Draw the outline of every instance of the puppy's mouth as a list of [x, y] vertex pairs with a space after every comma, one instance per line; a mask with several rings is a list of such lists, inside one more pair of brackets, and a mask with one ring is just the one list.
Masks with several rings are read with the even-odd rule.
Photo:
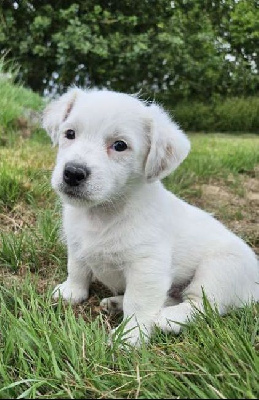
[[61, 191], [69, 197], [71, 198], [80, 199], [84, 198], [86, 196], [81, 195], [83, 194], [79, 192], [74, 190], [64, 189], [66, 190]]
[[102, 187], [96, 184], [94, 185], [90, 183], [73, 187], [62, 182], [57, 185], [53, 187], [65, 203], [66, 202], [70, 203], [74, 205], [94, 205], [105, 202], [102, 195], [101, 197], [102, 191]]
[[71, 187], [67, 185], [61, 184], [59, 187], [59, 191], [63, 194], [65, 194], [68, 198], [82, 200], [87, 200], [89, 197], [90, 193], [77, 187]]

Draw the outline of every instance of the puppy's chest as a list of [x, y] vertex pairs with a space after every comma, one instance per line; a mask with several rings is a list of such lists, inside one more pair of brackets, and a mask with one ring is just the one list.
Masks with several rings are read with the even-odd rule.
[[85, 229], [73, 244], [78, 256], [84, 260], [93, 270], [112, 269], [124, 269], [129, 261], [130, 257], [129, 257], [131, 245], [125, 241], [125, 237], [113, 232], [100, 232], [93, 229]]

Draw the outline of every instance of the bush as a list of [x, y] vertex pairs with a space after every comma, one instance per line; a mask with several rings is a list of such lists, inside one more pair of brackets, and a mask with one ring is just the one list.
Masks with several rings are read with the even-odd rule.
[[259, 97], [252, 97], [242, 98], [232, 97], [234, 98], [218, 99], [207, 104], [196, 101], [180, 103], [174, 107], [168, 107], [175, 120], [177, 121], [184, 130], [191, 131], [220, 132], [244, 132], [259, 133]]
[[252, 132], [259, 132], [259, 98], [253, 97], [247, 98], [230, 98], [220, 103], [216, 104], [215, 111], [215, 127], [217, 131], [221, 131]]

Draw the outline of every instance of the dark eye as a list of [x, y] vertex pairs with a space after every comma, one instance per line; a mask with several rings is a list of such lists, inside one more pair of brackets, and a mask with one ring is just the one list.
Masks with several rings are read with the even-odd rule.
[[112, 149], [113, 149], [118, 152], [121, 152], [126, 150], [128, 146], [127, 147], [127, 143], [121, 140], [114, 142], [112, 146], [111, 145]]
[[65, 133], [65, 137], [70, 140], [75, 139], [75, 131], [71, 129], [68, 129]]

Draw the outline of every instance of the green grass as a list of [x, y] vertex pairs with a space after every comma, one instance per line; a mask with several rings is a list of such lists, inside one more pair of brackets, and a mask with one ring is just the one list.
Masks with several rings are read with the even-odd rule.
[[17, 70], [14, 66], [10, 72], [5, 73], [6, 69], [5, 63], [0, 58], [0, 90], [1, 94], [0, 99], [0, 145], [7, 142], [13, 144], [17, 137], [17, 129], [20, 124], [25, 124], [25, 128], [28, 114], [34, 111], [38, 111], [42, 109], [44, 105], [42, 98], [37, 94], [19, 84], [15, 84], [13, 83], [17, 75]]
[[0, 59], [0, 86], [1, 90], [0, 105], [1, 110], [0, 117], [0, 126], [5, 128], [9, 127], [15, 120], [22, 115], [25, 109], [29, 109], [38, 110], [42, 108], [43, 104], [43, 99], [37, 94], [33, 92], [29, 89], [23, 87], [22, 84], [14, 84], [14, 82], [17, 78], [18, 73], [18, 69], [14, 64], [13, 66], [7, 65], [3, 59]]
[[72, 307], [52, 300], [49, 289], [41, 295], [35, 292], [35, 283], [28, 276], [21, 285], [15, 284], [8, 290], [2, 287], [0, 325], [2, 334], [1, 341], [0, 369], [1, 385], [0, 394], [1, 398], [97, 398], [258, 398], [258, 357], [256, 352], [258, 324], [255, 320], [258, 312], [255, 306], [234, 312], [224, 319], [208, 307], [206, 315], [197, 315], [196, 324], [189, 325], [178, 338], [156, 332], [150, 345], [139, 350], [124, 350], [119, 347], [119, 343], [115, 343], [112, 349], [107, 343], [108, 336], [105, 317], [100, 316], [93, 320], [82, 313], [76, 316]]
[[[56, 283], [64, 279], [66, 274], [66, 250], [60, 239], [60, 204], [50, 186], [51, 171], [54, 165], [56, 153], [43, 131], [35, 129], [29, 139], [16, 138], [19, 133], [13, 126], [14, 141], [7, 140], [0, 148], [0, 269], [2, 273], [0, 281], [0, 398], [252, 398], [259, 398], [258, 376], [259, 366], [258, 306], [254, 305], [233, 311], [225, 317], [221, 317], [207, 305], [206, 314], [197, 314], [196, 322], [185, 328], [180, 336], [166, 335], [156, 330], [150, 344], [137, 350], [120, 348], [120, 338], [111, 348], [108, 344], [109, 331], [119, 320], [99, 313], [98, 304], [104, 294], [104, 288], [96, 284], [92, 286], [90, 300], [82, 305], [72, 306], [52, 300], [51, 293]], [[253, 188], [258, 173], [259, 137], [251, 135], [191, 134], [192, 148], [190, 156], [174, 174], [164, 180], [167, 188], [188, 201], [216, 213], [221, 220], [236, 229], [241, 226], [239, 233], [258, 251], [259, 245], [256, 230], [256, 210], [253, 202], [246, 199], [247, 183]], [[227, 202], [222, 203], [219, 194], [211, 205], [202, 194], [203, 187], [213, 185], [228, 193]], [[12, 120], [4, 116], [3, 128], [6, 132]], [[28, 106], [34, 102], [27, 91]], [[20, 97], [19, 108], [24, 103]]]
[[226, 181], [229, 175], [233, 175], [237, 181], [239, 174], [253, 174], [256, 167], [259, 163], [259, 137], [254, 135], [236, 136], [224, 134], [194, 134], [191, 136], [192, 142], [192, 146], [191, 153], [180, 167], [170, 176], [166, 178], [164, 182], [168, 188], [181, 196], [185, 195], [193, 187], [193, 183], [207, 182], [211, 178]]
[[[185, 328], [180, 336], [165, 335], [157, 331], [153, 337], [150, 345], [139, 350], [122, 350], [117, 342], [112, 349], [108, 344], [108, 327], [115, 322], [104, 315], [98, 315], [87, 305], [73, 307], [51, 300], [51, 292], [56, 282], [65, 278], [66, 262], [66, 251], [59, 239], [60, 217], [60, 206], [50, 186], [50, 170], [54, 164], [55, 152], [48, 141], [32, 138], [13, 146], [0, 148], [0, 179], [2, 183], [1, 194], [0, 215], [10, 218], [3, 225], [0, 252], [0, 266], [3, 272], [0, 303], [1, 307], [0, 328], [1, 332], [0, 371], [0, 398], [163, 398], [258, 398], [259, 393], [258, 380], [259, 365], [258, 350], [258, 309], [256, 305], [232, 312], [224, 318], [218, 316], [216, 311], [208, 309], [206, 315], [197, 315], [197, 323]], [[258, 138], [251, 136], [233, 138], [225, 135], [192, 135], [193, 152], [175, 174], [165, 180], [166, 186], [190, 201], [197, 196], [197, 185], [215, 180], [227, 182], [231, 175], [234, 190], [240, 185], [236, 184], [242, 175], [255, 173], [258, 162]], [[102, 289], [96, 288], [92, 294], [96, 306], [103, 295]]]
[[11, 125], [22, 113], [24, 109], [28, 108], [36, 110], [42, 107], [43, 102], [41, 97], [25, 88], [21, 86], [14, 86], [11, 81], [6, 79], [0, 78], [0, 86], [1, 90], [0, 105], [1, 109], [0, 120], [0, 126], [7, 127]]

